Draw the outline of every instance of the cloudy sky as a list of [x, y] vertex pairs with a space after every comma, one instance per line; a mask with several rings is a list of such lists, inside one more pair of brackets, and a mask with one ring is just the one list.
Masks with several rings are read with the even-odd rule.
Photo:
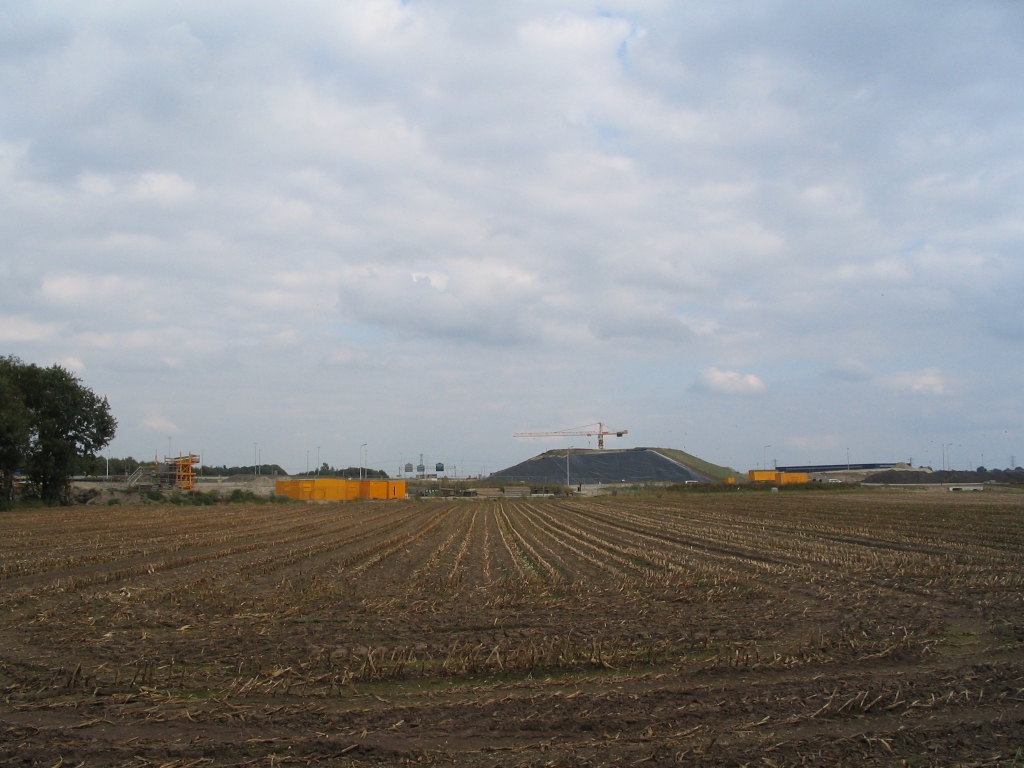
[[394, 472], [403, 456], [460, 463], [460, 472], [492, 471], [568, 441], [513, 440], [514, 431], [565, 428], [601, 420], [630, 434], [609, 444], [675, 446], [741, 470], [771, 463], [906, 460], [941, 467], [943, 444], [957, 468], [1024, 462], [1024, 6], [1016, 2], [517, 2], [426, 1], [77, 3], [9, 0], [0, 11], [0, 352], [41, 364], [61, 363], [109, 399], [120, 423], [114, 456], [202, 450], [208, 463], [251, 463], [255, 442], [264, 461], [304, 470], [308, 451], [335, 465], [357, 464], [365, 442], [370, 464]]

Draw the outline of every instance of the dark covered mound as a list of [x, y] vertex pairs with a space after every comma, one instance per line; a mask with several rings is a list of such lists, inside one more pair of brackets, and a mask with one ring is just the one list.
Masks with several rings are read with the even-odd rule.
[[[711, 482], [710, 478], [653, 450], [644, 449], [619, 451], [570, 452], [568, 460], [568, 484], [578, 484], [637, 482]], [[492, 474], [491, 480], [520, 481], [541, 484], [565, 484], [567, 479], [566, 452], [562, 451], [546, 453]]]
[[990, 482], [1003, 483], [1024, 483], [1024, 468], [1013, 470], [989, 470], [984, 472], [968, 471], [947, 471], [927, 472], [911, 470], [890, 470], [873, 474], [864, 479], [863, 483], [898, 484], [946, 484], [950, 483], [967, 484], [978, 484]]

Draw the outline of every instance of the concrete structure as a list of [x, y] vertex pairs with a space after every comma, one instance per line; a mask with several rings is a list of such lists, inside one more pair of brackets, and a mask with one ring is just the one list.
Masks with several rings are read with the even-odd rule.
[[125, 484], [127, 488], [148, 489], [171, 489], [175, 488], [185, 491], [193, 491], [196, 477], [194, 467], [200, 463], [200, 457], [191, 453], [175, 457], [165, 457], [162, 463], [155, 461], [151, 464], [140, 465], [127, 479]]

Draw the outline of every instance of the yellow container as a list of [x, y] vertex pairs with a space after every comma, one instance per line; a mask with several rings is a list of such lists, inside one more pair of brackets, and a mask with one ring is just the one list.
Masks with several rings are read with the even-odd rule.
[[385, 500], [389, 498], [388, 493], [388, 482], [376, 480], [364, 480], [360, 482], [360, 498], [365, 499], [370, 499]]
[[358, 499], [377, 499], [381, 500], [406, 498], [406, 481], [365, 480], [348, 480], [336, 478], [319, 478], [309, 480], [297, 480], [277, 481], [275, 489], [276, 494], [298, 500], [343, 501]]
[[752, 482], [777, 482], [780, 474], [782, 474], [772, 470], [749, 470], [748, 473], [749, 480]]
[[808, 473], [804, 472], [789, 472], [787, 473], [780, 473], [777, 481], [780, 485], [799, 484], [806, 484], [810, 482]]

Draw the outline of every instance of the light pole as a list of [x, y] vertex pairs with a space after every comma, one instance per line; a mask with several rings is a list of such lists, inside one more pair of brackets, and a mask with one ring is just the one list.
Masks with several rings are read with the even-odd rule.
[[306, 455], [306, 475], [310, 474], [309, 473], [309, 450], [307, 450]]
[[171, 445], [172, 439], [169, 435], [168, 440], [168, 458], [170, 458], [171, 454]]
[[257, 454], [257, 442], [253, 442], [254, 448], [254, 464], [253, 466], [254, 470], [254, 474], [256, 474]]
[[320, 463], [320, 446], [317, 446], [317, 462], [316, 475], [319, 477], [321, 464]]
[[566, 462], [566, 477], [567, 493], [569, 492], [570, 486], [570, 468], [569, 457], [573, 446], [571, 446], [567, 449]]
[[765, 471], [767, 469], [766, 458], [766, 451], [768, 447], [772, 447], [772, 445], [768, 444], [770, 445], [765, 445], [763, 448], [763, 458], [762, 467]]
[[946, 458], [947, 469], [951, 471], [952, 469], [952, 463], [950, 453], [948, 449], [950, 447], [954, 444], [952, 442], [948, 444], [947, 443]]
[[360, 449], [360, 480], [364, 479], [363, 478], [363, 450], [368, 444], [361, 444]]

